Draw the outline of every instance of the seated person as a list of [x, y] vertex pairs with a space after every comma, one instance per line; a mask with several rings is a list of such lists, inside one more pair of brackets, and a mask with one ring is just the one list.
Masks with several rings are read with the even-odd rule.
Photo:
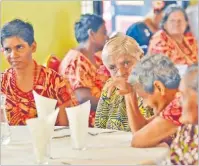
[[134, 38], [143, 50], [145, 55], [147, 53], [149, 42], [153, 34], [159, 30], [159, 24], [162, 18], [162, 14], [164, 9], [170, 4], [176, 3], [176, 1], [153, 1], [152, 4], [153, 11], [151, 11], [151, 13], [146, 16], [143, 21], [140, 21], [132, 24], [128, 29], [126, 33], [126, 35], [127, 35]]
[[[137, 62], [140, 61], [141, 57], [144, 55], [142, 49], [138, 45], [136, 41], [132, 38], [120, 33], [117, 33], [106, 43], [102, 52], [102, 59], [104, 64], [111, 74], [111, 78], [107, 82], [104, 87], [97, 107], [95, 123], [95, 127], [100, 128], [104, 128], [120, 130], [130, 131], [128, 123], [128, 118], [126, 110], [125, 96], [119, 95], [117, 88], [113, 89], [112, 93], [108, 95], [109, 85], [114, 79], [116, 77], [118, 78], [123, 77], [127, 79], [130, 73], [131, 69], [133, 69]], [[152, 117], [153, 113], [152, 109], [143, 107], [142, 99], [138, 97], [139, 109], [143, 115], [147, 118]]]
[[171, 59], [174, 64], [181, 65], [190, 65], [197, 62], [198, 58], [197, 59], [198, 53], [198, 48], [196, 39], [193, 36], [189, 31], [188, 17], [184, 9], [175, 4], [169, 6], [165, 9], [163, 17], [160, 26], [161, 24], [161, 30], [154, 34], [150, 41], [150, 43], [148, 51], [150, 54], [163, 54]]
[[178, 128], [177, 136], [176, 137], [173, 141], [170, 147], [170, 157], [167, 162], [168, 165], [198, 165], [198, 94], [198, 66], [199, 65], [195, 64], [191, 66], [190, 66], [187, 71], [180, 84], [179, 90], [182, 95], [182, 115], [180, 118], [180, 120], [184, 125]]
[[77, 96], [78, 102], [82, 103], [88, 100], [92, 101], [91, 102], [91, 107], [90, 122], [90, 126], [94, 126], [94, 121], [95, 113], [97, 105], [101, 92], [101, 90], [105, 82], [109, 77], [109, 73], [103, 65], [101, 58], [101, 54], [99, 54], [108, 38], [104, 20], [99, 16], [92, 14], [86, 14], [82, 15], [79, 21], [75, 23], [75, 35], [76, 39], [79, 44], [78, 47], [71, 50], [66, 54], [60, 65], [59, 69], [59, 73], [63, 76], [68, 79], [72, 88]]
[[[181, 114], [181, 108], [179, 102], [179, 97], [177, 94], [180, 81], [180, 76], [178, 71], [168, 57], [161, 55], [158, 54], [154, 55], [147, 55], [140, 60], [133, 69], [129, 77], [127, 82], [126, 78], [116, 78], [110, 86], [109, 84], [109, 93], [114, 88], [119, 89], [120, 93], [125, 96], [126, 110], [128, 116], [128, 120], [133, 136], [131, 146], [136, 147], [152, 147], [157, 145], [162, 142], [166, 142], [170, 144], [172, 139], [178, 128], [181, 124], [179, 121]], [[144, 104], [150, 106], [154, 110], [155, 116], [149, 119], [145, 119], [139, 110], [139, 105], [137, 102], [137, 95], [143, 98]]]
[[1, 44], [3, 48], [3, 52], [5, 56], [11, 67], [3, 73], [1, 84], [1, 92], [6, 95], [6, 108], [8, 120], [10, 125], [26, 125], [26, 120], [28, 119], [37, 117], [37, 113], [34, 98], [32, 91], [36, 91], [39, 95], [58, 100], [57, 107], [59, 107], [59, 111], [56, 124], [59, 125], [68, 125], [67, 114], [66, 116], [65, 107], [69, 107], [77, 104], [75, 98], [75, 97], [69, 84], [64, 78], [60, 76], [54, 71], [48, 68], [46, 68], [38, 64], [33, 60], [32, 55], [36, 50], [36, 43], [34, 37], [34, 30], [31, 24], [18, 19], [14, 19], [3, 26], [1, 30]]

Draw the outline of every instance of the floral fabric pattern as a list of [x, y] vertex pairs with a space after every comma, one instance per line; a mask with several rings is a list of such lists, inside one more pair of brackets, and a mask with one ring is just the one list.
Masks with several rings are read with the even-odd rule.
[[182, 111], [182, 107], [180, 105], [180, 101], [179, 103], [180, 97], [181, 96], [177, 96], [176, 94], [176, 96], [172, 102], [160, 113], [160, 116], [164, 118], [165, 119], [166, 119], [179, 126], [182, 125], [179, 121], [179, 119], [181, 115]]
[[[110, 77], [110, 74], [106, 68], [103, 64], [101, 58], [101, 54], [99, 53], [94, 56], [95, 63], [97, 66], [94, 65], [85, 55], [80, 52], [76, 50], [70, 50], [62, 61], [60, 66], [59, 69], [59, 73], [63, 76], [68, 79], [73, 90], [84, 87], [88, 88], [91, 90], [91, 94], [97, 98], [99, 98], [100, 97], [103, 86], [108, 78]], [[97, 110], [91, 110], [89, 121], [89, 126], [92, 127], [94, 126], [95, 116], [95, 111]]]
[[170, 157], [166, 158], [168, 159], [163, 162], [164, 165], [196, 165], [198, 162], [198, 125], [194, 125], [188, 124], [190, 125], [184, 125], [178, 128], [177, 136], [176, 137], [172, 143], [170, 149]]
[[[15, 78], [13, 72], [15, 71], [11, 68], [9, 69], [3, 73], [3, 78], [1, 84], [1, 90], [5, 95], [6, 93], [6, 108], [8, 120], [10, 125], [26, 125], [26, 120], [28, 119], [37, 117], [37, 113], [34, 98], [32, 91], [32, 90], [28, 92], [24, 92], [22, 91], [17, 87]], [[52, 70], [51, 69], [40, 66], [40, 69], [38, 78], [34, 84], [33, 90], [37, 92], [39, 94], [43, 96], [57, 100], [57, 107], [58, 107], [65, 103], [69, 103], [72, 107], [72, 105], [76, 105], [77, 103], [75, 96], [73, 93], [69, 83], [62, 77]]]
[[191, 33], [186, 33], [184, 36], [183, 44], [177, 44], [165, 31], [161, 30], [160, 30], [153, 36], [150, 42], [149, 48], [148, 52], [151, 54], [161, 54], [161, 53], [167, 56], [171, 59], [174, 64], [185, 64], [190, 65], [197, 62], [198, 61], [197, 57], [198, 53], [198, 49], [197, 42]]

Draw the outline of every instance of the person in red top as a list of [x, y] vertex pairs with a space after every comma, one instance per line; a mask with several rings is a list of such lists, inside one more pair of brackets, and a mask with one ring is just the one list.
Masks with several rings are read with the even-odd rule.
[[59, 67], [59, 73], [63, 76], [69, 80], [70, 84], [75, 92], [79, 103], [82, 103], [90, 99], [91, 103], [90, 126], [94, 126], [95, 113], [98, 101], [101, 94], [101, 91], [106, 81], [110, 76], [108, 71], [103, 64], [101, 58], [101, 51], [105, 43], [108, 38], [104, 20], [99, 16], [92, 14], [85, 14], [81, 16], [80, 20], [75, 23], [75, 35], [76, 39], [79, 44], [77, 48], [72, 49], [66, 54]]
[[[133, 70], [130, 75], [127, 81], [122, 78], [115, 79], [115, 81], [109, 87], [109, 92], [114, 88], [112, 87], [117, 87], [121, 94], [125, 95], [126, 109], [128, 117], [129, 125], [133, 134], [133, 137], [131, 142], [131, 146], [136, 147], [152, 147], [157, 145], [162, 142], [166, 142], [170, 144], [178, 128], [181, 124], [179, 120], [181, 115], [182, 109], [180, 105], [180, 97], [178, 94], [178, 87], [181, 79], [179, 73], [177, 69], [168, 57], [163, 55], [157, 54], [152, 55], [148, 55], [142, 58], [140, 62], [138, 62]], [[143, 103], [148, 106], [152, 108], [155, 114], [151, 119], [145, 119], [138, 109], [137, 96], [143, 97]]]
[[32, 91], [36, 91], [40, 95], [57, 100], [57, 107], [59, 107], [59, 111], [56, 123], [58, 125], [68, 125], [68, 121], [67, 116], [65, 111], [65, 107], [75, 106], [77, 103], [74, 93], [73, 93], [69, 83], [62, 77], [57, 73], [51, 69], [39, 65], [33, 60], [32, 55], [36, 50], [36, 43], [34, 39], [34, 30], [31, 24], [23, 21], [19, 19], [14, 19], [3, 26], [1, 30], [1, 40], [2, 50], [9, 63], [12, 67], [5, 71], [1, 74], [1, 93], [4, 93], [6, 96], [6, 109], [8, 120], [10, 125], [26, 125], [26, 120], [28, 119], [37, 117], [37, 112], [35, 104], [34, 97]]
[[163, 54], [171, 59], [174, 64], [181, 65], [190, 65], [198, 62], [198, 49], [197, 42], [195, 38], [189, 30], [188, 19], [188, 17], [186, 13], [183, 8], [182, 8], [177, 5], [174, 4], [169, 6], [165, 9], [161, 24], [161, 30], [155, 33], [151, 39], [150, 42], [148, 52], [150, 54]]

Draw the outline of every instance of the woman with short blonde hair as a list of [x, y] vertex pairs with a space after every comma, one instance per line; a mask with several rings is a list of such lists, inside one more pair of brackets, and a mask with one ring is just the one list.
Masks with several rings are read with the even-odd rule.
[[[102, 54], [102, 59], [104, 64], [111, 74], [111, 78], [107, 82], [104, 87], [97, 107], [95, 123], [95, 127], [101, 128], [105, 128], [121, 130], [129, 131], [130, 129], [128, 123], [128, 119], [127, 115], [125, 101], [125, 97], [119, 93], [121, 93], [118, 88], [113, 88], [109, 94], [109, 85], [116, 79], [123, 78], [127, 80], [129, 75], [131, 71], [144, 54], [142, 50], [134, 39], [123, 34], [119, 33], [114, 36], [108, 40], [103, 49]], [[153, 115], [153, 111], [151, 109], [143, 107], [141, 98], [138, 98], [139, 108], [142, 114], [147, 118], [151, 117]]]

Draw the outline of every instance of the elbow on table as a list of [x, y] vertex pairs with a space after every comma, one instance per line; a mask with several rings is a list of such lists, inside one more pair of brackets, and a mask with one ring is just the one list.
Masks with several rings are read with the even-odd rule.
[[134, 134], [134, 135], [131, 142], [131, 147], [138, 148], [143, 148], [152, 147], [155, 145], [151, 144], [150, 144], [149, 140], [146, 138], [142, 138], [138, 135]]
[[131, 143], [131, 147], [138, 148], [143, 148], [142, 142], [140, 141], [139, 140], [137, 137], [133, 137]]

